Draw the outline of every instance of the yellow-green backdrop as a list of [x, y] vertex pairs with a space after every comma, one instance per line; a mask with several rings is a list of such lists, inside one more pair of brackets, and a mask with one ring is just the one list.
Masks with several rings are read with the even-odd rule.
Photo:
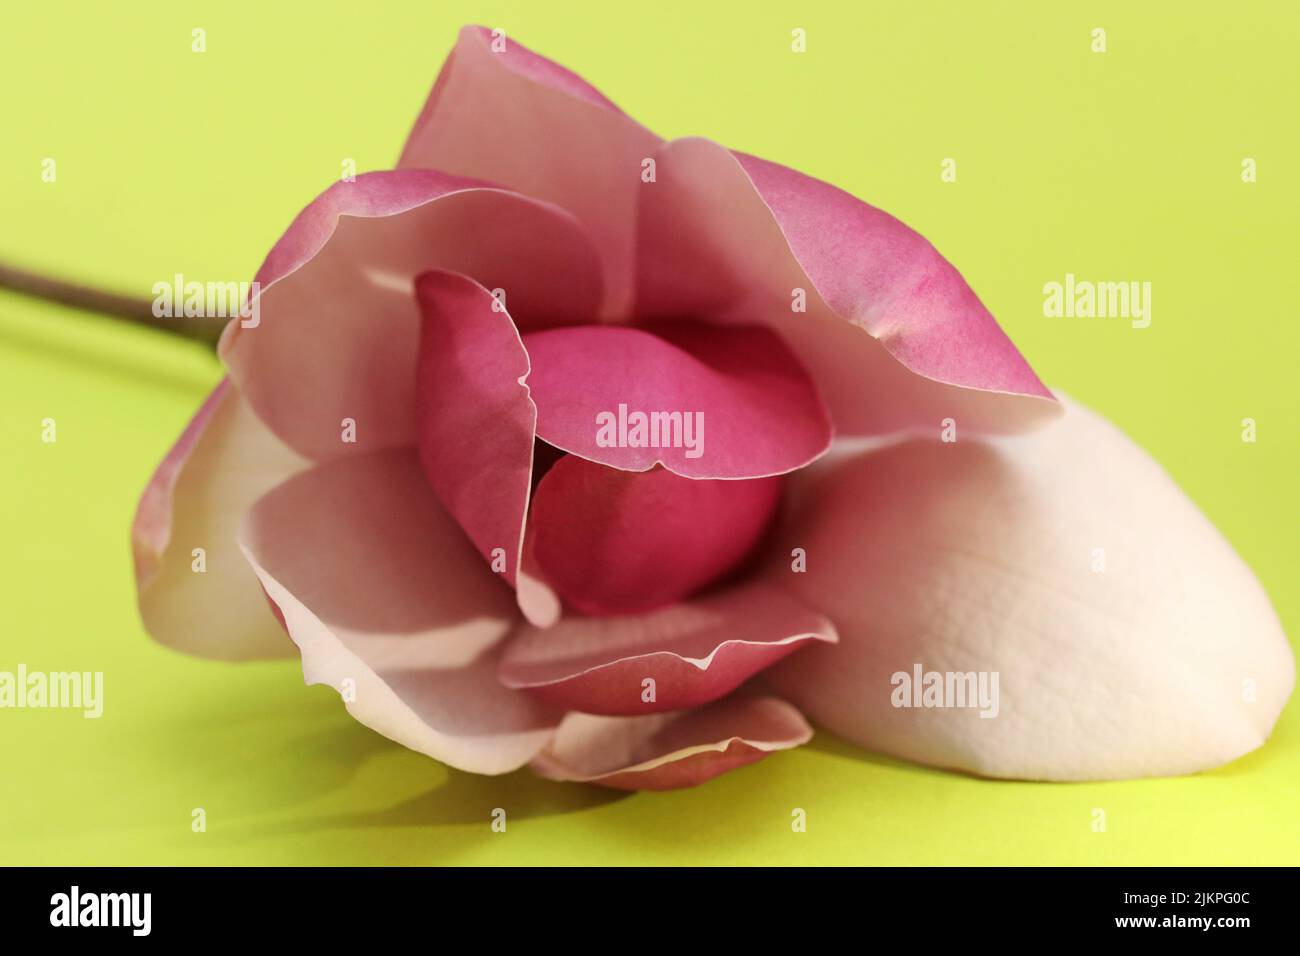
[[[1167, 467], [1257, 571], [1292, 635], [1300, 628], [1297, 521], [1297, 216], [1300, 11], [1288, 0], [1255, 3], [693, 2], [231, 2], [41, 3], [7, 4], [0, 46], [0, 257], [140, 294], [170, 275], [249, 279], [281, 228], [354, 157], [362, 170], [390, 166], [461, 23], [492, 25], [580, 73], [662, 136], [703, 134], [831, 181], [909, 221], [955, 262], [1043, 377], [1114, 419]], [[1279, 864], [1300, 862], [1300, 706], [1291, 703], [1266, 748], [1218, 771], [1188, 778], [1074, 785], [988, 782], [865, 755], [822, 735], [812, 744], [682, 793], [622, 795], [518, 775], [487, 779], [452, 771], [355, 725], [328, 688], [304, 688], [296, 663], [225, 665], [185, 658], [151, 643], [137, 621], [127, 533], [139, 489], [220, 370], [197, 345], [0, 293], [0, 668], [105, 671], [105, 715], [95, 722], [71, 711], [0, 711], [0, 863], [396, 863]], [[1065, 275], [1152, 282], [1152, 324], [1044, 318], [1042, 286]], [[489, 829], [493, 807], [509, 808], [507, 833]], [[57, 419], [58, 442], [40, 441], [44, 418]], [[794, 806], [808, 811], [807, 833], [790, 828]], [[1241, 441], [1242, 418], [1257, 421], [1257, 442]], [[791, 52], [792, 29], [806, 30], [807, 52]], [[941, 181], [943, 159], [957, 160], [957, 182]], [[192, 53], [192, 29], [206, 30], [206, 53]], [[1092, 808], [1106, 809], [1107, 831], [1093, 832]], [[195, 807], [207, 811], [207, 832], [190, 829]], [[57, 181], [42, 181], [43, 159], [56, 159]], [[1106, 52], [1093, 52], [1095, 28], [1106, 30]], [[1242, 180], [1245, 158], [1255, 159], [1256, 182]]]

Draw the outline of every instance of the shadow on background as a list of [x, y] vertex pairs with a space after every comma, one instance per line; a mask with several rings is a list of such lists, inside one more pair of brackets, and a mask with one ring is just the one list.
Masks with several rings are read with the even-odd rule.
[[[203, 397], [219, 376], [220, 366], [214, 352], [204, 345], [160, 331], [143, 328], [121, 319], [91, 313], [0, 289], [0, 342], [4, 347], [46, 360], [58, 360], [75, 366], [78, 374], [89, 372], [112, 377], [124, 382], [147, 381], [156, 386], [186, 395]], [[167, 355], [167, 361], [159, 361], [159, 355]]]
[[[302, 688], [297, 664], [257, 665], [257, 678], [240, 667], [240, 694], [235, 695], [226, 681], [225, 691], [191, 701], [177, 716], [177, 734], [169, 735], [165, 745], [154, 748], [157, 759], [202, 778], [195, 784], [221, 816], [220, 838], [243, 842], [290, 834], [346, 829], [481, 825], [483, 834], [490, 837], [493, 808], [505, 807], [510, 821], [572, 813], [624, 799], [629, 794], [597, 787], [544, 780], [526, 769], [497, 777], [460, 772], [392, 741], [353, 720], [329, 688]], [[328, 804], [383, 803], [386, 792], [404, 796], [378, 810], [329, 810]], [[292, 685], [294, 701], [285, 697], [287, 685]], [[230, 746], [232, 736], [243, 742], [237, 749]]]

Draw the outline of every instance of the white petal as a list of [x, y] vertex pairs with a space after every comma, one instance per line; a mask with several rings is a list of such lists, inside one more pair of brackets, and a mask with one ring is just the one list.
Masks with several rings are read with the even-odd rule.
[[[274, 616], [253, 572], [238, 547], [235, 535], [247, 509], [264, 493], [305, 467], [307, 462], [273, 436], [227, 379], [216, 388], [156, 471], [142, 497], [132, 531], [140, 612], [148, 632], [162, 643], [198, 656], [232, 660], [293, 656], [295, 649]], [[196, 564], [195, 549], [202, 549], [202, 564]]]
[[[792, 573], [788, 557], [775, 574], [839, 627], [840, 645], [811, 647], [773, 669], [772, 684], [813, 719], [856, 744], [918, 761], [998, 777], [1078, 781], [1182, 774], [1219, 766], [1262, 745], [1294, 686], [1294, 658], [1269, 600], [1243, 560], [1155, 462], [1109, 423], [1070, 402], [1063, 419], [1036, 434], [987, 442], [913, 442], [828, 460], [800, 476], [794, 511], [779, 543], [807, 550], [807, 573]], [[926, 671], [998, 673], [998, 715], [984, 719], [977, 708], [895, 707], [893, 675], [919, 665]]]

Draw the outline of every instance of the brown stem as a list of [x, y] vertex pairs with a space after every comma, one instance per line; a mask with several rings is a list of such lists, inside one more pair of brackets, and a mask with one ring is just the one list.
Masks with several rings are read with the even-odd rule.
[[215, 347], [225, 324], [224, 320], [204, 318], [169, 318], [154, 316], [152, 300], [123, 295], [63, 280], [0, 262], [0, 287], [89, 311], [124, 319]]

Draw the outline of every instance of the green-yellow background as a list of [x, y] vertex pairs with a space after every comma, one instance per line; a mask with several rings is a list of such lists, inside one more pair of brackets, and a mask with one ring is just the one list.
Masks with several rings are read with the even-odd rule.
[[[175, 272], [207, 279], [249, 278], [287, 221], [354, 157], [362, 170], [390, 165], [461, 23], [492, 25], [581, 73], [662, 136], [703, 134], [827, 179], [906, 219], [956, 263], [1045, 380], [1111, 416], [1165, 465], [1254, 567], [1292, 635], [1300, 631], [1297, 521], [1297, 225], [1300, 14], [1293, 3], [839, 3], [247, 2], [42, 3], [6, 5], [0, 53], [0, 257], [141, 294]], [[224, 665], [186, 658], [151, 643], [137, 620], [127, 533], [139, 489], [220, 370], [198, 346], [0, 292], [0, 669], [103, 670], [107, 710], [98, 722], [67, 711], [0, 711], [0, 863], [425, 863], [1300, 864], [1300, 705], [1290, 704], [1267, 747], [1223, 769], [1189, 778], [1075, 785], [987, 782], [865, 755], [822, 735], [813, 743], [689, 791], [625, 796], [517, 775], [487, 779], [449, 770], [355, 725], [328, 688], [304, 688], [297, 664]], [[1042, 285], [1065, 276], [1152, 282], [1153, 324], [1042, 317]], [[490, 832], [492, 808], [508, 809], [507, 833]], [[958, 160], [958, 182], [940, 182], [942, 158]], [[791, 832], [790, 809], [807, 809], [808, 832]], [[43, 418], [58, 420], [57, 444], [40, 442]], [[207, 29], [207, 53], [190, 52], [192, 28]], [[1258, 183], [1241, 182], [1242, 158], [1257, 159]], [[807, 30], [807, 53], [790, 52], [792, 28]], [[193, 807], [207, 810], [207, 833], [190, 832]], [[1240, 441], [1244, 417], [1258, 421], [1258, 443]], [[1090, 51], [1092, 28], [1107, 30], [1107, 53]], [[57, 159], [57, 183], [40, 181], [43, 158]], [[1094, 807], [1106, 809], [1107, 832], [1092, 832]]]

